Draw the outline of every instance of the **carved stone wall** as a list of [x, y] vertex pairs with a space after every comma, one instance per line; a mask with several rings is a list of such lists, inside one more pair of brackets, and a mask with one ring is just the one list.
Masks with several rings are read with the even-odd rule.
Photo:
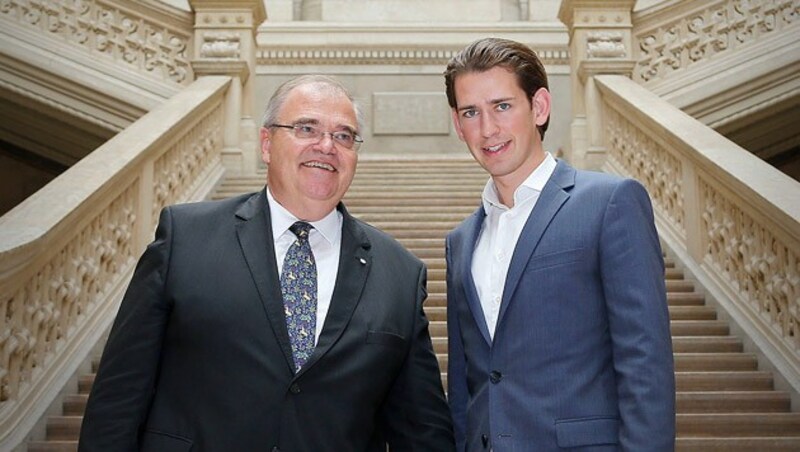
[[769, 35], [784, 30], [797, 23], [800, 18], [800, 0], [719, 0], [705, 1], [678, 2], [671, 8], [637, 22], [635, 33], [635, 47], [638, 51], [634, 80], [645, 82], [664, 77], [675, 71], [688, 68], [695, 64], [710, 60], [720, 53], [729, 53]]
[[[572, 92], [569, 87], [569, 63], [568, 36], [564, 27], [558, 24], [513, 22], [496, 24], [476, 23], [457, 24], [451, 23], [357, 24], [292, 22], [272, 23], [268, 20], [259, 27], [257, 57], [255, 111], [262, 111], [267, 100], [278, 85], [293, 76], [306, 73], [322, 73], [337, 77], [350, 88], [366, 114], [361, 154], [428, 155], [445, 153], [463, 155], [468, 152], [451, 126], [451, 119], [445, 95], [443, 72], [448, 61], [469, 43], [487, 36], [503, 37], [525, 43], [535, 50], [544, 63], [555, 100], [545, 146], [555, 154], [568, 147]], [[429, 94], [425, 101], [420, 101], [419, 93]]]
[[143, 6], [135, 2], [87, 0], [53, 1], [19, 0], [0, 0], [0, 13], [7, 19], [19, 24], [56, 37], [82, 50], [160, 79], [186, 85], [192, 81], [188, 52], [190, 48], [190, 24], [158, 22], [151, 19], [152, 12], [142, 13]]

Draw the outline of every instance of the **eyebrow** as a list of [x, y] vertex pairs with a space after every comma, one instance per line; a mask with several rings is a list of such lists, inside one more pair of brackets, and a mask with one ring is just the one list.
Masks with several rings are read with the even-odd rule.
[[[507, 97], [489, 100], [491, 101], [487, 102], [492, 105], [495, 105], [501, 103], [507, 102], [515, 99], [515, 97], [511, 96], [513, 97]], [[475, 105], [468, 105], [461, 107], [457, 108], [457, 111], [460, 112], [467, 110], [476, 109]]]
[[[301, 117], [294, 121], [293, 124], [300, 124], [304, 125], [308, 124], [315, 125], [320, 125], [320, 121], [317, 119], [305, 117]], [[334, 129], [345, 130], [353, 134], [358, 135], [358, 131], [353, 127], [346, 124], [342, 124], [334, 127], [336, 128]]]

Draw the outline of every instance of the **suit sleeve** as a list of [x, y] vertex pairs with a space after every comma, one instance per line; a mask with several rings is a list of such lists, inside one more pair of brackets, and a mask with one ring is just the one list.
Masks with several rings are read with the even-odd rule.
[[164, 209], [161, 214], [155, 240], [149, 245], [137, 264], [132, 280], [125, 295], [106, 344], [88, 402], [81, 430], [79, 452], [110, 451], [138, 451], [139, 434], [144, 425], [154, 389], [164, 332], [170, 315], [170, 308], [164, 296], [164, 291], [172, 228], [172, 218], [168, 209]]
[[600, 240], [601, 273], [609, 320], [621, 420], [620, 440], [623, 451], [673, 451], [675, 438], [675, 381], [668, 308], [667, 309], [663, 259], [649, 198], [646, 191], [637, 181], [625, 180], [613, 191], [604, 216]]
[[450, 241], [448, 237], [446, 245], [447, 281], [447, 317], [448, 339], [448, 366], [447, 375], [448, 391], [447, 395], [452, 417], [457, 451], [464, 451], [466, 442], [466, 408], [468, 396], [466, 380], [466, 364], [457, 313], [457, 303], [465, 300], [456, 300], [454, 284], [451, 277], [451, 272], [454, 267], [452, 261]]
[[428, 327], [428, 321], [423, 309], [423, 302], [427, 296], [426, 287], [427, 270], [422, 264], [417, 282], [417, 293], [411, 342], [402, 368], [393, 385], [387, 400], [382, 410], [382, 416], [386, 438], [392, 451], [453, 451], [452, 425], [442, 387], [439, 367], [432, 345]]

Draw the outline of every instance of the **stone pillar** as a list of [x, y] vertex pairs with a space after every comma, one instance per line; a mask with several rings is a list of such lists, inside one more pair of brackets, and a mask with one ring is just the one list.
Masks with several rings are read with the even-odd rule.
[[189, 0], [191, 7], [195, 13], [192, 68], [197, 77], [208, 75], [225, 75], [233, 78], [231, 86], [226, 96], [223, 162], [228, 174], [241, 175], [255, 175], [259, 166], [260, 158], [258, 132], [258, 112], [253, 111], [255, 77], [250, 77], [256, 70], [256, 35], [258, 26], [267, 18], [263, 0]]
[[570, 40], [571, 84], [573, 104], [573, 119], [571, 127], [571, 150], [566, 157], [575, 165], [582, 168], [599, 169], [606, 160], [606, 151], [603, 139], [602, 104], [594, 82], [594, 76], [600, 74], [620, 74], [630, 77], [635, 64], [631, 45], [632, 39], [632, 29], [631, 12], [636, 0], [564, 0], [561, 5], [558, 17], [569, 29]]

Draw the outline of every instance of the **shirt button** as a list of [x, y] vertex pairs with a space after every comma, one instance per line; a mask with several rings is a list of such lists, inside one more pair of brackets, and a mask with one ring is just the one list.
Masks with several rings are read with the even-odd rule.
[[500, 382], [502, 378], [502, 374], [500, 372], [496, 371], [492, 371], [490, 374], [490, 379], [491, 383], [496, 384]]
[[495, 296], [493, 300], [496, 304], [499, 304], [501, 301], [501, 297], [499, 296]]
[[298, 394], [302, 391], [297, 383], [295, 383], [290, 386], [290, 392], [293, 394]]

